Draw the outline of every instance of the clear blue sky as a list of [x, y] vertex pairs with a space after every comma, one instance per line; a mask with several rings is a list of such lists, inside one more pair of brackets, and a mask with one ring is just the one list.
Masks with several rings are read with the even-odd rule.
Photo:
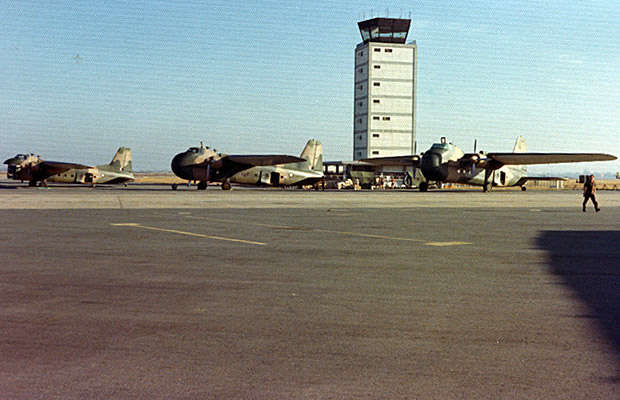
[[[3, 158], [31, 150], [47, 159], [97, 164], [109, 161], [119, 145], [132, 147], [135, 170], [168, 170], [171, 156], [202, 141], [226, 153], [276, 153], [299, 154], [308, 138], [322, 140], [326, 160], [352, 159], [354, 48], [361, 40], [356, 22], [371, 16], [409, 17], [413, 20], [408, 40], [416, 40], [419, 48], [417, 127], [418, 150], [423, 150], [443, 136], [468, 151], [477, 137], [479, 150], [510, 151], [518, 134], [526, 137], [530, 151], [604, 151], [620, 156], [620, 6], [619, 2], [582, 1], [567, 5], [565, 1], [508, 2], [448, 1], [367, 2], [235, 1], [160, 2], [128, 1], [83, 2], [79, 1], [5, 1], [0, 3], [0, 142]], [[599, 171], [620, 171], [620, 161], [595, 165]]]

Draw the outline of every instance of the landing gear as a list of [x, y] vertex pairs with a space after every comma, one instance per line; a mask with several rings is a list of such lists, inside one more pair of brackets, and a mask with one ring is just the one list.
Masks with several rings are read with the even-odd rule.
[[207, 188], [207, 182], [205, 181], [199, 181], [197, 185], [197, 189], [200, 190], [206, 190]]
[[31, 180], [28, 185], [30, 186], [28, 187], [36, 187], [37, 183], [36, 180]]
[[175, 183], [171, 185], [173, 191], [176, 191], [178, 187], [179, 186]]
[[528, 190], [527, 189], [527, 187], [525, 186], [521, 186], [521, 190], [524, 191]]
[[420, 192], [427, 192], [428, 190], [428, 183], [427, 181], [423, 181], [419, 184], [419, 188]]
[[487, 168], [486, 170], [485, 168], [485, 175], [483, 187], [483, 192], [489, 192], [491, 188], [492, 185], [490, 181], [489, 180], [492, 171], [491, 170]]
[[232, 189], [232, 187], [230, 183], [226, 178], [222, 183], [221, 187], [222, 189], [227, 191]]

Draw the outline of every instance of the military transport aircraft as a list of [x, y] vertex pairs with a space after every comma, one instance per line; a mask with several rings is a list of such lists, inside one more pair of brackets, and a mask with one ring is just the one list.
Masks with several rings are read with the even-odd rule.
[[[324, 180], [321, 142], [311, 139], [307, 143], [300, 157], [285, 155], [228, 155], [220, 153], [207, 147], [191, 147], [185, 152], [177, 154], [172, 160], [171, 168], [175, 175], [185, 180], [198, 182], [197, 186], [198, 190], [206, 190], [208, 182], [222, 182], [221, 186], [222, 190], [231, 190], [231, 183], [265, 186], [296, 186], [317, 185]], [[178, 188], [174, 184], [173, 189]]]
[[105, 184], [111, 184], [126, 183], [135, 179], [132, 172], [131, 149], [124, 147], [120, 147], [109, 164], [94, 166], [89, 166], [73, 163], [46, 161], [33, 154], [19, 154], [3, 162], [7, 165], [7, 178], [15, 180], [29, 181], [29, 186], [36, 186], [37, 182], [42, 186], [46, 186], [47, 182], [89, 184], [93, 186], [98, 183]]
[[524, 190], [527, 181], [540, 180], [557, 180], [563, 178], [539, 177], [528, 177], [524, 165], [531, 164], [542, 164], [605, 161], [616, 160], [616, 156], [600, 153], [527, 153], [525, 139], [518, 136], [513, 152], [475, 153], [465, 153], [451, 143], [447, 143], [446, 138], [442, 137], [440, 143], [436, 143], [427, 151], [419, 155], [384, 157], [363, 159], [361, 161], [384, 166], [413, 166], [413, 176], [416, 177], [416, 168], [420, 169], [426, 181], [422, 181], [419, 185], [420, 191], [428, 191], [429, 182], [435, 182], [440, 184], [444, 182], [459, 183], [482, 186], [485, 192], [490, 190], [492, 186], [519, 186]]

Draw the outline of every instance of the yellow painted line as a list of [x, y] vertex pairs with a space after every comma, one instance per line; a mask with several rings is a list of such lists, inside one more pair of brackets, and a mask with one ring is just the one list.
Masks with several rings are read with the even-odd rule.
[[280, 225], [260, 223], [250, 222], [246, 222], [234, 220], [221, 219], [217, 218], [208, 217], [194, 216], [188, 215], [185, 217], [197, 219], [208, 220], [218, 222], [232, 223], [244, 225], [257, 226], [268, 227], [272, 228], [285, 229], [290, 229], [294, 227]]
[[[424, 243], [425, 245], [436, 246], [444, 246], [467, 245], [472, 244], [469, 242], [454, 241], [446, 242], [426, 242], [425, 240], [410, 238], [360, 233], [355, 232], [339, 231], [320, 229], [309, 229], [305, 231], [310, 231], [334, 234], [338, 234], [352, 236], [364, 237], [389, 240], [406, 241], [420, 243]], [[248, 222], [207, 217], [193, 216], [186, 216], [186, 217], [220, 222], [254, 226], [258, 226], [282, 229], [292, 229], [296, 227], [270, 224]]]
[[380, 239], [396, 240], [403, 241], [420, 242], [424, 242], [424, 240], [391, 236], [378, 235], [374, 234], [367, 234], [354, 232], [340, 231], [325, 230], [321, 229], [316, 229], [315, 231], [319, 232], [337, 234], [352, 236], [364, 237]]
[[175, 230], [171, 229], [159, 228], [146, 226], [135, 223], [111, 223], [112, 226], [116, 226], [133, 227], [150, 230], [173, 233], [191, 236], [213, 239], [218, 240], [228, 241], [242, 243], [257, 245], [266, 245], [266, 243], [236, 239], [202, 234], [190, 232]]
[[450, 246], [463, 245], [467, 245], [472, 244], [468, 242], [454, 241], [450, 241], [448, 242], [430, 242], [424, 243], [425, 245], [434, 246]]

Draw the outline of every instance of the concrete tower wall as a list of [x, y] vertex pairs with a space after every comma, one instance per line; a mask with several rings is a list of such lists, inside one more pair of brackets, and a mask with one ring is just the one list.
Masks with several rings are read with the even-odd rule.
[[355, 54], [354, 156], [355, 160], [371, 157], [380, 157], [413, 154], [415, 143], [416, 71], [417, 44], [393, 43], [379, 42], [371, 39], [358, 45]]

